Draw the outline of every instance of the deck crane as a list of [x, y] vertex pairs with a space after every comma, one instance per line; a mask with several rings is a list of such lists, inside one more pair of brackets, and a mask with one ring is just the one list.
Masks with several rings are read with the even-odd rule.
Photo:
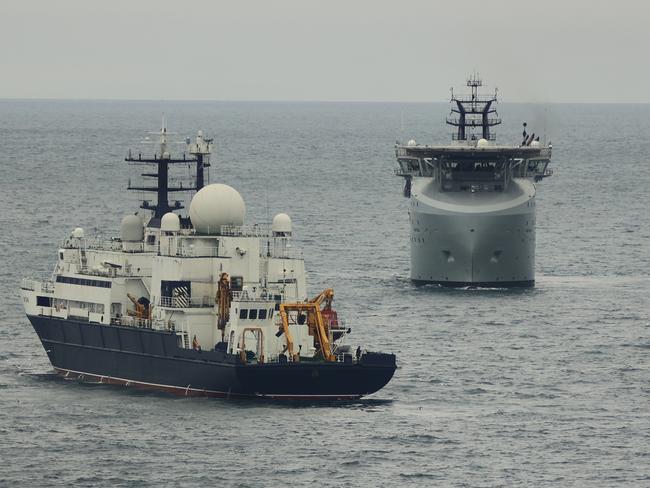
[[219, 316], [217, 326], [220, 331], [221, 329], [222, 341], [224, 340], [224, 331], [226, 323], [229, 321], [230, 307], [232, 299], [232, 294], [231, 292], [229, 275], [225, 272], [220, 275], [218, 283], [218, 290], [215, 299], [218, 309]]
[[293, 353], [293, 340], [289, 330], [289, 312], [307, 312], [307, 322], [312, 333], [316, 336], [321, 353], [323, 357], [326, 361], [335, 361], [335, 357], [331, 350], [331, 346], [329, 338], [329, 326], [324, 323], [321, 305], [325, 301], [325, 309], [331, 309], [331, 305], [334, 295], [333, 289], [328, 288], [309, 301], [304, 303], [280, 303], [280, 314], [282, 322], [282, 330], [286, 338], [287, 351], [290, 357], [295, 361], [299, 361], [299, 355]]
[[128, 311], [128, 314], [140, 319], [150, 319], [152, 310], [149, 300], [143, 297], [137, 299], [129, 293], [127, 293], [127, 296], [134, 305], [135, 307], [135, 312]]

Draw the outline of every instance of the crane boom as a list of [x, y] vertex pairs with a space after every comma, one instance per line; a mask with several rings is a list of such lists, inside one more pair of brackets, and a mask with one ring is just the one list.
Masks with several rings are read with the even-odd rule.
[[331, 303], [334, 295], [333, 289], [328, 288], [315, 297], [307, 303], [284, 303], [280, 304], [280, 313], [282, 321], [282, 328], [286, 338], [287, 344], [287, 350], [291, 358], [294, 358], [293, 347], [293, 340], [289, 330], [289, 323], [288, 312], [307, 312], [307, 322], [315, 329], [323, 358], [328, 361], [335, 361], [335, 357], [332, 352], [328, 332], [323, 320], [320, 305], [324, 300], [327, 307], [331, 307]]

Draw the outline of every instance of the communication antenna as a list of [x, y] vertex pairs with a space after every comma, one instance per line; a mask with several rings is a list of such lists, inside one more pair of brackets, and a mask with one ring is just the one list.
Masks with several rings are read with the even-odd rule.
[[268, 188], [268, 181], [266, 181], [265, 191], [266, 209], [267, 234], [267, 257], [271, 257], [270, 248], [270, 234], [271, 236], [270, 228], [269, 211]]

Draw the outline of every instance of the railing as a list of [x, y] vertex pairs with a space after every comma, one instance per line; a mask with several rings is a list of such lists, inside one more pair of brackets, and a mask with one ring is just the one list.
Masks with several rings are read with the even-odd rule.
[[488, 118], [485, 122], [481, 119], [469, 118], [462, 120], [458, 118], [451, 117], [447, 117], [446, 120], [447, 124], [456, 126], [473, 127], [478, 127], [498, 125], [503, 121], [499, 118]]
[[115, 325], [129, 327], [136, 327], [152, 329], [153, 323], [151, 319], [140, 318], [129, 316], [121, 316], [119, 317], [111, 317], [110, 321], [111, 325]]
[[[302, 250], [290, 248], [281, 248], [281, 246], [274, 246], [272, 245], [269, 250], [270, 257], [274, 258], [297, 259], [302, 259], [304, 258]], [[261, 249], [262, 256], [266, 256], [266, 250]]]
[[115, 277], [151, 277], [152, 272], [152, 268], [142, 268], [138, 271], [133, 269], [135, 267], [131, 264], [121, 268], [113, 267], [109, 267], [101, 269], [83, 268], [78, 272], [84, 275], [106, 277], [112, 278]]
[[[465, 139], [460, 139], [457, 133], [452, 133], [451, 136], [453, 141], [459, 141], [459, 140], [471, 142], [475, 142], [475, 141], [471, 139], [471, 135], [467, 136], [466, 134]], [[492, 133], [485, 139], [491, 141], [495, 141], [496, 139], [496, 133]], [[473, 144], [469, 146], [471, 147], [475, 147]]]
[[503, 180], [503, 173], [500, 173], [492, 171], [480, 172], [482, 171], [453, 171], [450, 177], [443, 175], [443, 181], [448, 181], [448, 180], [468, 182], [475, 181], [480, 182], [499, 181]]
[[458, 95], [454, 94], [451, 101], [459, 101], [462, 103], [482, 103], [492, 101], [496, 101], [496, 97], [494, 94], [488, 95], [484, 95], [476, 94], [478, 95], [466, 94], [460, 94]]
[[273, 297], [269, 296], [264, 295], [260, 296], [256, 296], [248, 291], [232, 291], [231, 294], [233, 300], [238, 301], [266, 301], [270, 303], [274, 303]]
[[206, 308], [213, 307], [215, 303], [215, 298], [210, 296], [190, 297], [175, 297], [161, 296], [158, 302], [158, 306], [169, 308]]
[[45, 281], [43, 282], [31, 279], [21, 279], [21, 289], [26, 290], [36, 291], [40, 291], [46, 293], [54, 293], [54, 283], [49, 281]]
[[253, 225], [232, 226], [226, 225], [221, 227], [221, 235], [233, 237], [270, 237], [271, 235], [269, 224], [257, 224]]
[[190, 246], [185, 246], [177, 248], [175, 255], [181, 257], [219, 257], [219, 247], [199, 246], [200, 247]]

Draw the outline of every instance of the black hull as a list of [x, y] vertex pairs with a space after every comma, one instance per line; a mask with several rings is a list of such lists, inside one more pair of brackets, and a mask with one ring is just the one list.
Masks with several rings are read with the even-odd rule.
[[478, 282], [439, 281], [422, 280], [412, 279], [412, 281], [416, 286], [431, 285], [431, 284], [447, 288], [530, 288], [535, 286], [535, 280], [511, 281]]
[[173, 332], [92, 323], [39, 316], [28, 316], [56, 372], [61, 375], [86, 381], [131, 386], [165, 391], [179, 395], [246, 398], [257, 397], [284, 399], [355, 399], [376, 392], [390, 381], [396, 368], [394, 355], [373, 353], [362, 356], [359, 363], [321, 362], [246, 364], [240, 362], [238, 357], [218, 351], [196, 351], [179, 348], [177, 336]]

